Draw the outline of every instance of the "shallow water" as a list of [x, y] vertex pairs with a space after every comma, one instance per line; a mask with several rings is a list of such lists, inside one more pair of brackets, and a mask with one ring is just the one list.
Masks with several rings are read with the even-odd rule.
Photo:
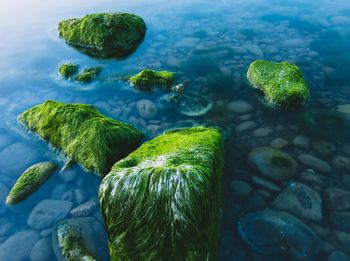
[[[292, 180], [307, 185], [321, 196], [321, 220], [300, 219], [318, 234], [321, 241], [320, 250], [314, 260], [335, 260], [340, 251], [350, 254], [350, 220], [339, 218], [337, 208], [326, 203], [326, 189], [336, 186], [350, 192], [350, 148], [347, 125], [329, 119], [328, 112], [337, 110], [339, 105], [350, 104], [350, 52], [350, 2], [345, 0], [329, 1], [280, 1], [264, 0], [240, 1], [226, 0], [176, 1], [170, 2], [145, 0], [125, 3], [110, 0], [100, 1], [72, 1], [4, 0], [0, 10], [0, 169], [1, 202], [0, 221], [0, 259], [5, 260], [5, 252], [15, 260], [18, 249], [4, 250], [4, 244], [16, 236], [18, 232], [29, 229], [26, 221], [32, 210], [40, 201], [51, 198], [61, 199], [65, 192], [64, 198], [73, 202], [73, 208], [87, 201], [96, 201], [100, 179], [76, 166], [68, 177], [57, 173], [33, 195], [14, 207], [3, 205], [7, 192], [26, 168], [39, 161], [50, 160], [64, 166], [64, 157], [33, 135], [25, 131], [15, 118], [25, 109], [49, 99], [65, 102], [91, 103], [108, 116], [128, 122], [145, 131], [149, 139], [170, 128], [200, 124], [219, 125], [225, 131], [226, 141], [225, 168], [223, 186], [223, 214], [218, 260], [277, 260], [294, 259], [292, 252], [271, 255], [259, 252], [242, 239], [237, 230], [238, 219], [244, 214], [268, 208], [275, 208], [274, 200], [289, 183], [285, 181], [271, 181], [267, 184], [258, 180], [261, 175], [253, 170], [247, 162], [248, 153], [256, 147], [269, 146], [274, 139], [281, 138], [289, 143], [284, 148], [299, 164], [299, 172]], [[90, 13], [124, 11], [134, 13], [143, 17], [148, 27], [145, 39], [136, 51], [126, 59], [93, 59], [67, 45], [57, 34], [58, 21]], [[249, 64], [256, 59], [293, 62], [300, 66], [310, 86], [311, 98], [303, 109], [285, 110], [274, 110], [261, 104], [255, 91], [249, 88], [245, 75]], [[174, 71], [178, 74], [178, 83], [189, 80], [186, 92], [206, 98], [214, 104], [211, 110], [203, 117], [189, 117], [168, 109], [158, 102], [164, 92], [140, 93], [117, 78], [135, 73], [146, 67]], [[90, 84], [83, 85], [63, 80], [57, 74], [58, 65], [67, 61], [79, 63], [81, 68], [98, 65], [104, 68], [99, 78]], [[136, 102], [142, 99], [153, 101], [158, 107], [156, 116], [152, 119], [142, 118], [136, 109]], [[312, 109], [322, 110], [319, 117], [323, 123], [313, 128], [303, 123], [303, 115]], [[40, 230], [42, 238], [50, 238], [46, 241], [46, 260], [56, 260], [51, 247], [50, 226]], [[303, 162], [300, 154], [312, 154], [330, 165], [331, 171], [322, 170], [323, 163], [310, 164], [310, 158]], [[313, 144], [325, 139], [335, 148], [325, 156]], [[244, 113], [237, 113], [230, 102], [243, 100], [253, 106]], [[95, 240], [102, 259], [109, 260], [105, 245], [106, 237], [102, 234], [103, 240]], [[100, 213], [96, 207], [89, 215], [102, 224]], [[245, 192], [233, 185], [237, 180], [245, 182]], [[302, 191], [297, 193], [296, 198], [309, 202]], [[33, 243], [24, 252], [25, 259], [29, 259]], [[347, 213], [347, 208], [340, 211]]]

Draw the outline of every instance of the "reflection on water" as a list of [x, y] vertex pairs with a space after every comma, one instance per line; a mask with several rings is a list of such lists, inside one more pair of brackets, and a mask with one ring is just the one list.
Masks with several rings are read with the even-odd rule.
[[[15, 119], [23, 110], [49, 99], [65, 102], [90, 103], [108, 116], [129, 122], [147, 133], [147, 138], [151, 138], [169, 128], [200, 124], [219, 125], [225, 130], [226, 139], [223, 216], [220, 240], [219, 260], [282, 260], [303, 257], [311, 258], [319, 250], [314, 260], [343, 260], [350, 252], [350, 146], [348, 142], [350, 103], [349, 73], [350, 57], [348, 50], [350, 42], [350, 5], [348, 1], [280, 1], [276, 0], [252, 1], [221, 0], [213, 2], [208, 0], [163, 2], [147, 0], [123, 3], [109, 0], [88, 2], [81, 0], [65, 2], [32, 0], [28, 1], [5, 0], [0, 10], [0, 72], [0, 260], [55, 260], [59, 256], [56, 243], [50, 239], [55, 218], [39, 229], [33, 223], [42, 222], [42, 216], [33, 214], [33, 209], [56, 200], [72, 202], [71, 211], [63, 218], [90, 217], [81, 222], [93, 222], [102, 239], [89, 238], [91, 244], [95, 245], [101, 259], [108, 260], [105, 235], [99, 211], [96, 205], [100, 179], [77, 166], [68, 171], [56, 174], [34, 194], [16, 206], [5, 206], [4, 201], [10, 188], [27, 167], [40, 161], [51, 160], [63, 167], [65, 159], [45, 143], [23, 129]], [[148, 27], [144, 42], [129, 58], [120, 60], [103, 60], [93, 59], [77, 51], [58, 38], [57, 25], [60, 20], [90, 13], [124, 11], [135, 13], [143, 17]], [[245, 75], [248, 65], [256, 59], [293, 62], [301, 67], [310, 85], [311, 99], [303, 109], [286, 111], [272, 109], [260, 103], [256, 92], [248, 87]], [[203, 116], [190, 116], [198, 107], [192, 105], [186, 108], [187, 114], [160, 104], [159, 99], [165, 93], [159, 90], [149, 93], [140, 93], [118, 78], [135, 73], [144, 68], [168, 70], [178, 73], [178, 83], [190, 80], [185, 92], [199, 96], [213, 104], [209, 112]], [[251, 167], [256, 163], [248, 162], [248, 155], [253, 149], [262, 146], [268, 146], [283, 150], [298, 162], [298, 172], [289, 180], [270, 180]], [[85, 85], [61, 79], [56, 75], [59, 64], [69, 61], [78, 63], [81, 67], [102, 66], [103, 70], [97, 81]], [[136, 105], [142, 100], [149, 107], [156, 108], [151, 115]], [[82, 213], [75, 209], [87, 203], [91, 205], [89, 211]], [[281, 242], [273, 241], [279, 231], [285, 234]], [[243, 230], [238, 233], [238, 220], [244, 220]], [[262, 162], [271, 168], [275, 168], [273, 160]], [[298, 184], [298, 189], [290, 189], [291, 180]], [[300, 246], [309, 237], [313, 238], [312, 242]], [[282, 223], [274, 224], [282, 217], [286, 217]], [[316, 220], [311, 218], [318, 215], [322, 218]], [[292, 219], [288, 226], [282, 225]], [[22, 245], [16, 252], [18, 242]]]

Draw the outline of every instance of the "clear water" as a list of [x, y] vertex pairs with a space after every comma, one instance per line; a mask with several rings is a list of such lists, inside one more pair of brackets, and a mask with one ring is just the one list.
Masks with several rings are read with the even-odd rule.
[[[75, 178], [67, 183], [57, 173], [33, 195], [16, 206], [7, 206], [3, 204], [8, 191], [26, 168], [39, 161], [48, 160], [54, 161], [63, 167], [64, 157], [47, 146], [45, 142], [26, 132], [16, 121], [16, 117], [27, 108], [49, 99], [66, 102], [92, 103], [105, 114], [111, 117], [129, 122], [146, 132], [149, 139], [169, 128], [194, 125], [199, 123], [219, 125], [224, 129], [227, 137], [225, 162], [222, 227], [218, 260], [277, 260], [294, 259], [290, 254], [269, 256], [256, 252], [245, 243], [237, 233], [237, 220], [242, 214], [270, 207], [278, 192], [255, 184], [251, 178], [257, 174], [247, 165], [247, 154], [255, 147], [269, 145], [275, 138], [283, 138], [291, 144], [284, 149], [296, 159], [300, 153], [316, 154], [311, 147], [301, 148], [292, 144], [292, 140], [298, 135], [306, 135], [311, 142], [318, 140], [318, 130], [306, 133], [300, 121], [302, 113], [311, 109], [335, 110], [337, 106], [350, 103], [350, 52], [350, 2], [346, 0], [326, 1], [230, 0], [172, 1], [147, 0], [122, 2], [109, 0], [98, 1], [2, 0], [0, 12], [0, 180], [2, 186], [1, 197], [0, 240], [2, 244], [18, 232], [28, 229], [27, 219], [34, 206], [42, 200], [61, 196], [62, 192], [82, 190], [86, 200], [96, 200], [100, 179], [77, 166], [73, 169]], [[148, 27], [147, 35], [138, 50], [125, 60], [93, 59], [75, 50], [58, 37], [57, 30], [58, 21], [90, 13], [124, 11], [138, 14], [144, 18]], [[213, 102], [213, 107], [207, 115], [199, 118], [185, 116], [159, 106], [157, 116], [151, 120], [141, 119], [134, 104], [141, 99], [147, 99], [156, 103], [163, 92], [143, 93], [137, 92], [116, 78], [137, 72], [146, 67], [156, 69], [163, 69], [177, 72], [179, 82], [190, 80], [187, 92], [204, 97]], [[257, 59], [294, 62], [301, 67], [310, 85], [311, 99], [303, 109], [287, 111], [269, 109], [260, 103], [255, 92], [248, 85], [245, 76], [249, 63]], [[350, 167], [337, 169], [331, 159], [336, 155], [349, 157], [348, 130], [334, 127], [334, 134], [326, 139], [337, 148], [332, 156], [322, 158], [332, 166], [331, 174], [325, 175], [318, 171], [312, 172], [316, 183], [299, 176], [294, 179], [309, 185], [323, 195], [325, 189], [333, 185], [350, 191]], [[344, 233], [340, 235], [329, 220], [330, 212], [323, 202], [322, 221], [318, 223], [305, 220], [319, 235], [322, 241], [321, 250], [314, 260], [326, 260], [336, 250], [349, 253], [350, 234]], [[102, 75], [91, 84], [82, 85], [60, 79], [57, 73], [58, 65], [67, 61], [72, 61], [80, 64], [81, 68], [97, 65], [103, 66]], [[243, 100], [253, 105], [254, 110], [243, 117], [227, 109], [228, 102]], [[249, 196], [239, 199], [230, 185], [233, 179], [243, 180], [253, 189]], [[102, 232], [102, 240], [92, 239], [100, 249], [100, 259], [108, 260], [105, 236]], [[241, 132], [235, 130], [237, 125], [248, 119], [257, 123], [257, 127]], [[96, 208], [89, 216], [102, 223], [99, 212]], [[260, 137], [257, 128], [268, 128], [267, 134]], [[311, 168], [299, 163], [299, 173]], [[50, 230], [42, 232], [42, 237], [50, 237]], [[56, 260], [55, 255], [50, 251], [48, 260]], [[286, 182], [275, 183], [282, 189], [286, 186]], [[15, 258], [18, 249], [9, 249]], [[25, 251], [25, 259], [29, 259], [30, 249]], [[78, 206], [77, 199], [73, 197], [74, 207]]]

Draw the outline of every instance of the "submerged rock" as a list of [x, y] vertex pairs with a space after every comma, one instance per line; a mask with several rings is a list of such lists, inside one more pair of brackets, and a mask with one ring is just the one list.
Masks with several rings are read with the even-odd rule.
[[243, 100], [234, 100], [236, 101], [232, 101], [227, 104], [227, 109], [231, 112], [235, 113], [240, 114], [250, 113], [254, 109], [252, 105], [247, 102]]
[[4, 242], [0, 246], [0, 260], [22, 261], [27, 259], [29, 256], [33, 247], [40, 238], [40, 233], [35, 230], [28, 229], [26, 230], [22, 230], [16, 233], [10, 237]]
[[71, 209], [73, 204], [69, 201], [49, 199], [46, 199], [39, 202], [33, 209], [28, 218], [27, 223], [30, 227], [37, 229], [43, 229], [47, 228], [51, 226], [56, 222], [65, 218], [69, 213]]
[[140, 72], [130, 77], [129, 78], [129, 83], [139, 90], [144, 91], [150, 91], [155, 87], [159, 87], [165, 90], [170, 91], [174, 83], [176, 78], [175, 73], [167, 71], [158, 71], [149, 69], [145, 69]]
[[67, 79], [69, 78], [78, 72], [78, 64], [74, 63], [66, 63], [61, 65], [60, 64], [59, 70], [58, 68], [59, 73], [63, 78]]
[[7, 175], [11, 175], [17, 178], [19, 174], [35, 162], [37, 162], [40, 157], [38, 149], [24, 142], [16, 142], [6, 148], [0, 152], [0, 162], [1, 170], [7, 173]]
[[45, 237], [43, 238], [42, 238], [34, 245], [30, 254], [30, 260], [33, 261], [47, 261], [51, 260], [52, 256], [51, 238]]
[[350, 230], [350, 212], [344, 211], [332, 211], [330, 215], [330, 220], [333, 226], [337, 229], [341, 231], [348, 232], [349, 234]]
[[286, 188], [278, 195], [273, 204], [275, 208], [279, 210], [283, 210], [302, 218], [308, 219], [313, 221], [320, 222], [322, 218], [322, 201], [320, 196], [317, 191], [308, 186], [301, 183], [294, 182], [290, 182]]
[[309, 133], [315, 137], [323, 138], [324, 139], [335, 140], [345, 138], [350, 138], [350, 132], [348, 131], [350, 128], [350, 115], [345, 113], [334, 111], [326, 110], [322, 110], [312, 109], [303, 114], [302, 122], [304, 127], [305, 131]]
[[332, 210], [350, 210], [350, 192], [347, 191], [340, 188], [334, 187], [330, 187], [325, 190], [325, 191], [324, 195], [328, 208]]
[[340, 251], [333, 251], [328, 258], [328, 261], [350, 261], [350, 256], [349, 256], [346, 254]]
[[295, 65], [285, 62], [278, 63], [261, 60], [257, 60], [250, 64], [247, 74], [248, 79], [254, 87], [260, 90], [264, 95], [265, 100], [271, 104], [280, 107], [298, 107], [303, 105], [309, 97], [309, 90], [308, 85], [304, 78], [301, 69]]
[[320, 240], [313, 230], [299, 219], [285, 212], [266, 209], [264, 210], [247, 214], [240, 218], [238, 222], [238, 230], [241, 237], [254, 251], [265, 254], [285, 253], [297, 259], [310, 260], [317, 255], [320, 248]]
[[108, 172], [113, 164], [118, 160], [124, 157], [129, 153], [136, 148], [143, 137], [143, 134], [135, 128], [128, 124], [115, 120], [106, 117], [100, 113], [92, 106], [83, 104], [66, 104], [49, 100], [31, 108], [20, 115], [19, 120], [27, 126], [29, 130], [33, 131], [45, 140], [49, 141], [52, 145], [60, 149], [71, 159], [81, 164], [87, 169], [98, 173], [102, 175]]
[[312, 155], [308, 154], [300, 154], [298, 157], [299, 161], [305, 165], [321, 172], [328, 173], [330, 173], [332, 170], [331, 166], [325, 161], [322, 160]]
[[100, 73], [101, 73], [102, 69], [101, 67], [90, 67], [92, 68], [87, 68], [85, 69], [80, 73], [74, 77], [74, 80], [80, 82], [84, 83], [88, 83], [95, 79]]
[[51, 162], [43, 162], [34, 165], [27, 169], [21, 176], [17, 181], [11, 190], [6, 200], [6, 204], [15, 204], [19, 202], [27, 197], [36, 190], [56, 171], [58, 167], [55, 163]]
[[261, 174], [266, 177], [275, 180], [283, 180], [291, 178], [296, 175], [298, 169], [298, 165], [296, 161], [288, 154], [278, 149], [270, 147], [259, 147], [250, 152], [248, 157], [248, 161], [251, 166]]
[[128, 55], [136, 49], [143, 39], [146, 32], [146, 26], [142, 18], [134, 14], [122, 13], [102, 13], [98, 14], [90, 14], [79, 19], [75, 18], [61, 21], [58, 28], [59, 34], [67, 43], [76, 47], [89, 55], [100, 57], [123, 57]]
[[312, 143], [312, 146], [316, 153], [324, 157], [332, 155], [336, 150], [336, 147], [331, 143], [327, 141], [321, 140], [317, 140]]
[[221, 181], [223, 153], [221, 133], [217, 129], [202, 127], [195, 127], [170, 131], [144, 144], [126, 158], [116, 163], [109, 174], [104, 178], [101, 184], [99, 194], [100, 207], [108, 231], [111, 260], [215, 260], [218, 241], [218, 236], [220, 213]]
[[52, 239], [53, 249], [56, 257], [59, 261], [64, 260], [85, 260], [89, 261], [96, 260], [108, 260], [103, 254], [108, 252], [107, 245], [107, 236], [104, 231], [103, 226], [95, 219], [90, 217], [88, 218], [75, 218], [62, 221], [55, 225], [52, 235]]
[[203, 115], [207, 114], [210, 109], [211, 109], [213, 105], [212, 102], [203, 97], [189, 95], [179, 94], [166, 94], [160, 98], [160, 102], [162, 106], [169, 107], [173, 109], [186, 116], [195, 117], [203, 116]]
[[138, 113], [142, 118], [147, 119], [151, 119], [157, 116], [158, 110], [155, 104], [151, 101], [146, 99], [141, 99], [143, 100], [139, 100], [136, 104], [136, 108]]

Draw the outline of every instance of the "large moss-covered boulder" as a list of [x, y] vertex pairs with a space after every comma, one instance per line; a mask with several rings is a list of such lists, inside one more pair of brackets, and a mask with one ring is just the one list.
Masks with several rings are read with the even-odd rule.
[[142, 133], [130, 125], [107, 117], [98, 112], [95, 108], [89, 105], [81, 104], [67, 104], [50, 100], [31, 108], [20, 115], [19, 120], [25, 124], [29, 130], [33, 131], [45, 140], [50, 142], [53, 146], [63, 151], [69, 159], [80, 163], [87, 169], [98, 173], [102, 175], [108, 172], [114, 163], [124, 157], [136, 148], [143, 137]]
[[116, 163], [109, 174], [104, 178], [100, 187], [99, 196], [100, 205], [109, 236], [109, 247], [112, 260], [215, 260], [218, 237], [221, 187], [221, 181], [223, 154], [221, 133], [216, 128], [194, 127], [192, 128], [175, 130], [167, 132], [144, 144], [124, 159]]
[[59, 167], [55, 163], [51, 162], [41, 162], [30, 167], [22, 174], [13, 187], [10, 192], [6, 199], [6, 204], [15, 204], [19, 202], [27, 197], [41, 186], [57, 169]]
[[136, 15], [127, 13], [102, 13], [98, 14], [91, 14], [87, 15], [82, 18], [75, 18], [61, 21], [58, 28], [59, 34], [67, 43], [72, 45], [84, 52], [90, 55], [100, 57], [122, 57], [128, 55], [135, 50], [143, 39], [146, 31], [146, 26], [142, 18]]
[[129, 78], [129, 83], [132, 85], [136, 88], [142, 91], [150, 91], [155, 87], [159, 87], [165, 90], [169, 91], [173, 85], [175, 81], [176, 76], [175, 73], [167, 71], [158, 71], [149, 69], [145, 69], [140, 72], [130, 77]]
[[248, 79], [252, 85], [263, 93], [265, 101], [274, 106], [283, 107], [299, 107], [303, 105], [309, 97], [309, 90], [307, 82], [303, 77], [301, 69], [296, 65], [285, 62], [278, 63], [261, 60], [257, 60], [250, 64], [247, 74]]

